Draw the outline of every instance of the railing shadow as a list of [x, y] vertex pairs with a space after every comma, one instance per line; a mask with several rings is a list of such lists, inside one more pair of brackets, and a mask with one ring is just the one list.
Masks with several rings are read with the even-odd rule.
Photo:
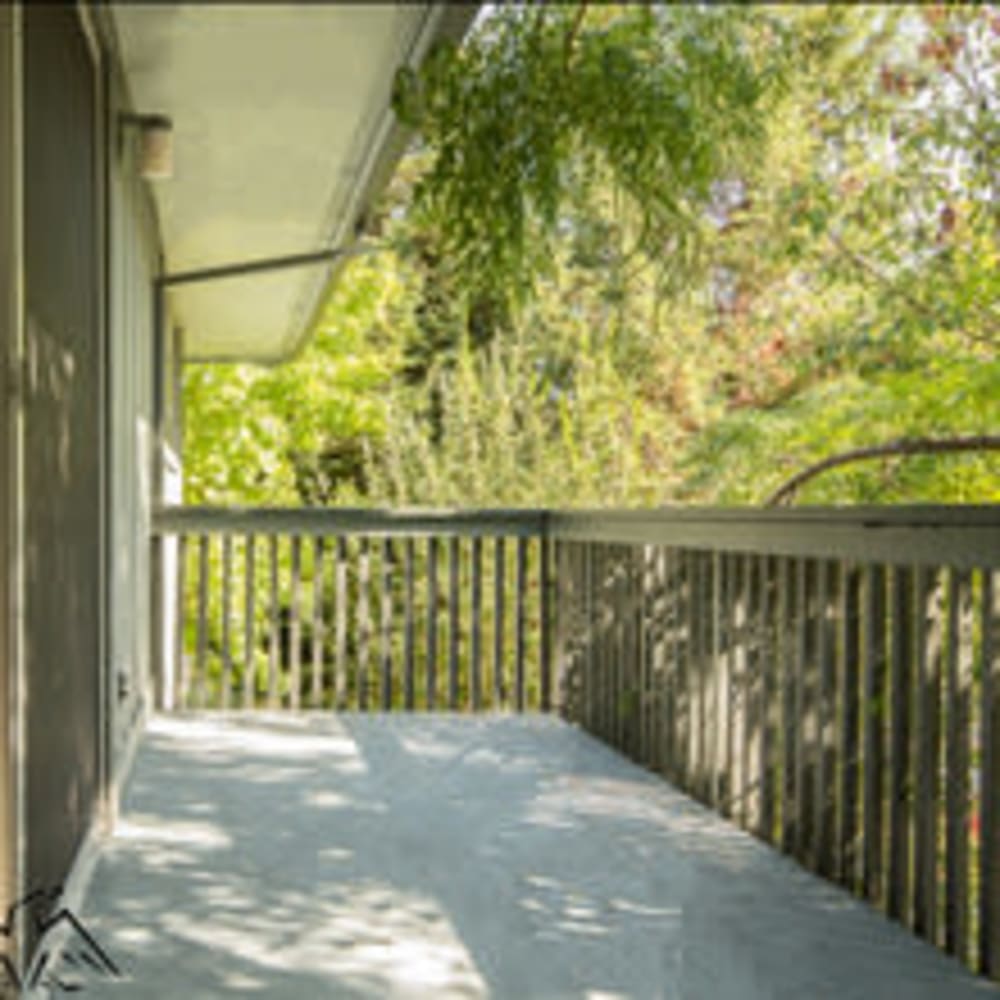
[[548, 716], [316, 715], [180, 717], [155, 719], [139, 758], [120, 829], [97, 873], [85, 918], [131, 978], [105, 987], [107, 996], [318, 996], [674, 997], [869, 996], [956, 997], [979, 995], [970, 976], [842, 893], [821, 882], [585, 734]]

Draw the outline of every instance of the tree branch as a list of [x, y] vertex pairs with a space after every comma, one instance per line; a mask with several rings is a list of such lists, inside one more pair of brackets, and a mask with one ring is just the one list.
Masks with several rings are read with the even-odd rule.
[[830, 456], [803, 469], [788, 480], [765, 501], [764, 506], [769, 507], [778, 506], [789, 501], [803, 484], [829, 469], [865, 459], [920, 454], [934, 454], [976, 451], [1000, 451], [1000, 435], [977, 435], [949, 438], [919, 438], [901, 439], [883, 444], [850, 450]]
[[587, 2], [580, 3], [573, 22], [569, 30], [566, 34], [564, 44], [564, 69], [569, 70], [572, 53], [575, 42], [580, 30], [589, 4]]

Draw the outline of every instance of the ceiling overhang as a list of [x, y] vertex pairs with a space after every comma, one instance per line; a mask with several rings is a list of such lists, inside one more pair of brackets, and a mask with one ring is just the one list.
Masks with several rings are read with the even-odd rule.
[[[405, 135], [390, 109], [392, 83], [400, 65], [417, 65], [439, 38], [461, 39], [478, 5], [415, 4], [149, 4], [115, 4], [113, 14], [119, 56], [137, 113], [167, 115], [174, 125], [174, 176], [152, 184], [161, 224], [166, 273], [197, 272], [237, 263], [301, 255], [351, 245], [367, 204], [388, 178], [405, 145]], [[277, 362], [291, 356], [307, 337], [339, 261], [321, 258], [313, 263], [167, 286], [168, 305], [173, 322], [183, 330], [185, 360]]]

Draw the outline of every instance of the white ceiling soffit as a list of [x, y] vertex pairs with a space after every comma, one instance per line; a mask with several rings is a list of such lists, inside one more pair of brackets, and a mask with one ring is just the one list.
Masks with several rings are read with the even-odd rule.
[[[437, 37], [461, 38], [479, 5], [413, 4], [284, 4], [149, 4], [116, 4], [113, 11], [121, 59], [137, 112], [170, 116], [174, 131], [174, 177], [152, 183], [163, 231], [166, 274], [204, 269], [231, 263], [293, 255], [350, 244], [357, 219], [402, 152], [404, 136], [389, 107], [394, 72], [402, 63], [417, 64]], [[308, 334], [336, 265], [327, 263], [172, 286], [168, 291], [171, 317], [183, 330], [186, 361], [250, 360], [275, 363], [293, 354]]]

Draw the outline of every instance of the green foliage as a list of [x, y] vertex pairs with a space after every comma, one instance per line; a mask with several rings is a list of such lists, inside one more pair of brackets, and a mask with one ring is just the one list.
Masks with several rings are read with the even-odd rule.
[[[794, 473], [822, 457], [872, 443], [914, 437], [995, 432], [1000, 423], [1000, 361], [985, 363], [943, 358], [907, 372], [885, 371], [865, 377], [851, 373], [814, 385], [774, 411], [741, 410], [726, 416], [691, 442], [680, 463], [685, 476], [678, 499], [730, 504], [759, 503]], [[797, 499], [801, 503], [1000, 502], [1000, 455], [985, 453], [948, 456], [928, 455], [863, 462], [826, 473], [806, 485]]]
[[[671, 263], [681, 266], [694, 250], [698, 212], [708, 199], [712, 182], [752, 156], [763, 135], [769, 95], [786, 51], [780, 21], [739, 8], [716, 8], [705, 5], [503, 5], [461, 49], [446, 45], [433, 54], [418, 77], [409, 70], [398, 79], [394, 105], [402, 120], [417, 128], [432, 153], [432, 163], [413, 192], [420, 219], [437, 232], [443, 250], [456, 261], [466, 284], [523, 296], [547, 266], [560, 225], [573, 224], [566, 209], [599, 199], [609, 183], [626, 197], [639, 215], [638, 244], [646, 251], [665, 254]], [[753, 38], [764, 35], [770, 44], [753, 46]]]
[[[998, 371], [1000, 19], [986, 8], [654, 6], [501, 6], [462, 52], [440, 52], [421, 77], [401, 80], [396, 105], [422, 134], [371, 222], [393, 252], [355, 262], [335, 293], [324, 324], [303, 356], [285, 369], [194, 368], [187, 378], [187, 499], [224, 503], [346, 503], [493, 506], [760, 502], [796, 470], [838, 451], [906, 436], [995, 432], [1000, 423]], [[802, 491], [801, 502], [997, 501], [996, 456], [927, 456], [865, 463], [822, 475]]]
[[605, 354], [581, 351], [575, 362], [571, 382], [546, 369], [536, 330], [531, 342], [523, 335], [477, 356], [465, 348], [453, 367], [436, 369], [430, 382], [443, 401], [441, 441], [435, 446], [406, 393], [392, 400], [389, 419], [393, 429], [381, 452], [372, 456], [372, 490], [390, 504], [405, 506], [526, 506], [655, 502], [660, 485], [634, 443], [645, 440], [651, 447], [665, 431], [654, 412], [644, 410], [630, 395], [630, 387]]
[[385, 436], [385, 414], [378, 395], [399, 365], [399, 339], [410, 321], [407, 294], [377, 259], [356, 258], [351, 264], [306, 351], [292, 362], [271, 369], [246, 365], [188, 365], [185, 374], [185, 500], [190, 503], [239, 504], [326, 504], [344, 499], [364, 489], [365, 449]]

